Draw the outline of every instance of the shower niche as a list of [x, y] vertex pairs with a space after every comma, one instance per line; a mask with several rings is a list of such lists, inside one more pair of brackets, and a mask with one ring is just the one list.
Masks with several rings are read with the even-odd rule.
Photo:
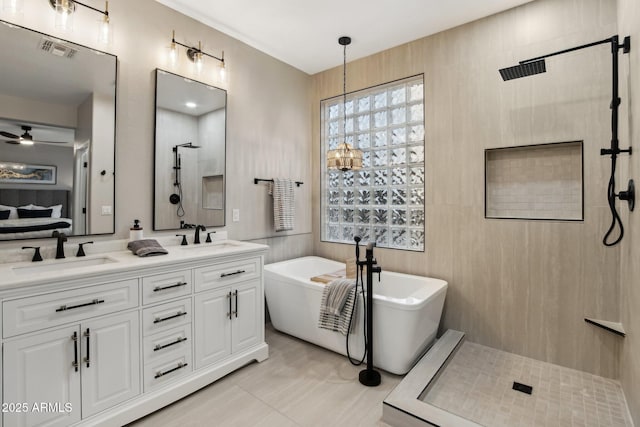
[[485, 150], [485, 218], [580, 221], [584, 220], [583, 161], [583, 141], [578, 141], [489, 149]]
[[199, 224], [212, 227], [225, 226], [225, 190], [226, 120], [226, 91], [212, 86], [165, 71], [156, 69], [155, 150], [154, 194], [154, 230], [180, 229], [182, 221], [186, 224]]

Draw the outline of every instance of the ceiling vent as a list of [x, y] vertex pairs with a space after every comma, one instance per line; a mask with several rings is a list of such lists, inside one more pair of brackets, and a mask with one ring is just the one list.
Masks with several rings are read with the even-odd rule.
[[50, 39], [43, 37], [40, 41], [39, 45], [39, 49], [46, 52], [59, 57], [73, 58], [78, 51], [70, 47], [56, 42]]

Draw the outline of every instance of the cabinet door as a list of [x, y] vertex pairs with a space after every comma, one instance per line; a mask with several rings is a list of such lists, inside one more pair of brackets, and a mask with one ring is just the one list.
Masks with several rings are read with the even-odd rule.
[[224, 288], [219, 290], [200, 294], [195, 297], [195, 361], [196, 369], [208, 365], [226, 357], [231, 354], [231, 288]]
[[232, 354], [248, 348], [262, 341], [263, 329], [264, 322], [261, 308], [261, 304], [260, 280], [255, 280], [234, 287], [233, 294], [233, 312], [231, 333], [232, 339]]
[[139, 323], [138, 311], [85, 322], [81, 324], [81, 342], [82, 400], [82, 407], [83, 417], [87, 417], [136, 396], [140, 393], [140, 356]]
[[[4, 426], [67, 426], [81, 420], [80, 393], [80, 366], [76, 372], [73, 363], [79, 359], [80, 332], [78, 326], [73, 326], [26, 337], [4, 343], [4, 361], [3, 365], [4, 395], [3, 401], [11, 411], [4, 413]], [[17, 404], [24, 405], [17, 408]]]

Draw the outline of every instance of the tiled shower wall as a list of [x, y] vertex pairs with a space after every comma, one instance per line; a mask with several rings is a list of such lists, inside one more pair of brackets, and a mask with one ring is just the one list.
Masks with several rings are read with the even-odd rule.
[[[625, 236], [621, 244], [621, 320], [627, 334], [622, 343], [622, 351], [620, 377], [630, 410], [636, 424], [640, 426], [640, 262], [640, 219], [637, 205], [634, 212], [629, 213], [626, 203], [621, 205], [622, 218], [626, 226]], [[618, 0], [619, 33], [621, 36], [630, 35], [632, 42], [631, 53], [621, 61], [621, 93], [623, 97], [621, 112], [622, 117], [620, 131], [622, 148], [632, 145], [635, 153], [630, 157], [626, 156], [621, 158], [620, 188], [626, 189], [628, 178], [633, 178], [636, 183], [640, 182], [640, 155], [635, 151], [640, 143], [640, 76], [637, 72], [640, 68], [640, 51], [638, 43], [640, 39], [640, 3], [636, 0]]]
[[[583, 317], [619, 320], [619, 247], [607, 248], [600, 243], [610, 221], [606, 197], [609, 163], [598, 151], [610, 143], [610, 99], [611, 69], [609, 47], [603, 46], [547, 60], [547, 73], [504, 83], [497, 70], [531, 57], [610, 37], [617, 32], [616, 2], [607, 0], [537, 0], [526, 5], [355, 61], [348, 65], [348, 92], [421, 73], [425, 74], [425, 204], [426, 232], [424, 253], [376, 248], [375, 256], [383, 269], [442, 278], [449, 282], [442, 329], [453, 328], [467, 332], [469, 340], [514, 353], [613, 378], [619, 375], [620, 338], [584, 322]], [[584, 140], [584, 222], [484, 219], [484, 149], [558, 142]], [[338, 67], [314, 76], [313, 126], [314, 184], [313, 205], [314, 253], [333, 259], [345, 259], [354, 255], [353, 245], [327, 243], [320, 241], [318, 181], [320, 100], [340, 94], [342, 86], [342, 69]], [[363, 42], [353, 37], [353, 45]]]

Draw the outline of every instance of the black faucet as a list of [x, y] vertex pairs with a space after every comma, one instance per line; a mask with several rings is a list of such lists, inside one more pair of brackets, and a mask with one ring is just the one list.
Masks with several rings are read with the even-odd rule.
[[76, 257], [82, 257], [86, 256], [86, 254], [84, 250], [83, 245], [88, 244], [92, 244], [95, 242], [91, 241], [86, 241], [88, 242], [79, 243], [78, 248], [78, 250], [76, 254]]
[[57, 239], [56, 259], [61, 259], [65, 258], [64, 249], [64, 244], [67, 240], [67, 236], [63, 233], [60, 232], [56, 230], [52, 233], [52, 237], [58, 238]]
[[25, 246], [21, 248], [24, 249], [35, 249], [34, 256], [33, 254], [32, 262], [44, 261], [43, 260], [43, 259], [40, 252], [40, 247]]
[[206, 231], [206, 230], [205, 226], [201, 225], [196, 225], [195, 227], [194, 244], [200, 244], [200, 236], [199, 232], [202, 231]]

